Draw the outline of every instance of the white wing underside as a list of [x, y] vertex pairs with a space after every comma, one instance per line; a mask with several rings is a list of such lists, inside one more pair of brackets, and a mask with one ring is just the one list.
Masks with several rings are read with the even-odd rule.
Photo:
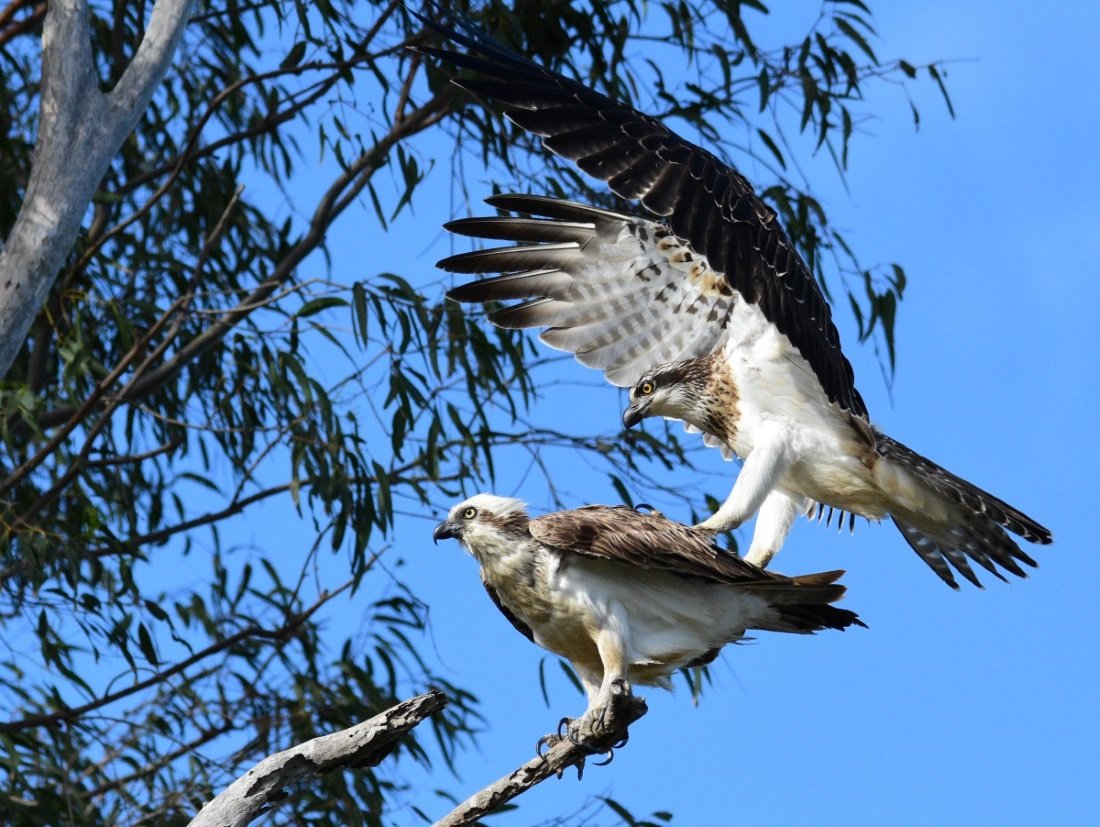
[[[463, 253], [439, 263], [444, 269], [466, 273], [504, 273], [456, 288], [450, 295], [461, 301], [524, 301], [491, 313], [492, 322], [506, 328], [544, 328], [539, 338], [550, 347], [572, 353], [580, 363], [602, 371], [614, 386], [631, 387], [644, 372], [666, 363], [723, 353], [739, 394], [738, 439], [730, 446], [713, 434], [701, 433], [705, 445], [719, 449], [726, 460], [752, 451], [755, 431], [770, 417], [780, 416], [801, 424], [807, 432], [819, 431], [830, 444], [829, 432], [846, 431], [848, 415], [827, 400], [815, 373], [799, 352], [754, 303], [746, 302], [708, 262], [662, 223], [579, 204], [525, 196], [495, 196], [497, 206], [540, 211], [551, 218], [505, 216], [459, 220], [447, 226], [455, 232], [490, 239], [507, 239], [521, 244]], [[688, 433], [699, 433], [699, 428], [685, 423]]]
[[[723, 324], [737, 297], [730, 291], [722, 292], [706, 285], [718, 280], [701, 259], [693, 259], [689, 250], [667, 235], [657, 245], [640, 243], [627, 224], [618, 244], [595, 251], [574, 283], [566, 300], [551, 300], [545, 310], [551, 322], [540, 338], [551, 347], [573, 352], [580, 363], [603, 371], [610, 384], [630, 388], [646, 370], [661, 364], [706, 355], [722, 347], [728, 338]], [[605, 256], [614, 251], [628, 254], [620, 263]]]
[[543, 296], [494, 314], [493, 321], [503, 326], [546, 327], [539, 338], [550, 347], [573, 353], [581, 364], [603, 371], [610, 384], [630, 388], [645, 371], [657, 365], [711, 354], [728, 342], [727, 319], [740, 297], [706, 262], [660, 223], [571, 204], [568, 208], [588, 213], [592, 221], [570, 223], [540, 219], [512, 219], [515, 226], [535, 227], [540, 238], [568, 236], [569, 240], [483, 251], [470, 255], [483, 257], [483, 271], [512, 271], [493, 280], [494, 298]]

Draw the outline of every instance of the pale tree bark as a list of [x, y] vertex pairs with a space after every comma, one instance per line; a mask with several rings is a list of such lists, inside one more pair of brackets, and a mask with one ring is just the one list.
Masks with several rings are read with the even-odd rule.
[[576, 765], [579, 779], [586, 760], [594, 754], [605, 753], [611, 758], [612, 750], [625, 744], [629, 726], [648, 711], [645, 700], [632, 694], [630, 687], [624, 680], [613, 683], [610, 697], [602, 708], [578, 721], [579, 727], [573, 731], [574, 740], [550, 735], [547, 740], [553, 743], [547, 752], [529, 761], [476, 793], [435, 823], [432, 827], [462, 827], [479, 823], [480, 818], [498, 809], [509, 801], [555, 774], [559, 779], [566, 768]]
[[51, 0], [43, 27], [41, 113], [30, 178], [24, 201], [10, 235], [0, 249], [0, 377], [6, 375], [75, 240], [87, 207], [111, 160], [137, 122], [170, 65], [195, 0], [156, 0], [142, 43], [113, 91], [101, 92], [91, 49], [87, 0]]
[[[276, 804], [289, 799], [288, 787], [323, 773], [374, 766], [387, 757], [407, 732], [446, 705], [448, 698], [439, 690], [434, 690], [405, 701], [352, 728], [319, 737], [264, 759], [204, 806], [187, 827], [244, 827]], [[458, 827], [477, 823], [479, 819], [551, 776], [560, 776], [569, 767], [576, 766], [579, 778], [587, 759], [596, 754], [607, 754], [626, 743], [629, 727], [648, 711], [644, 698], [633, 695], [629, 684], [622, 680], [613, 685], [609, 700], [602, 708], [573, 723], [573, 739], [548, 735], [549, 749], [471, 796], [466, 801], [435, 823], [434, 827]]]
[[287, 787], [315, 775], [339, 769], [350, 769], [374, 766], [390, 754], [400, 740], [414, 727], [446, 705], [448, 697], [438, 690], [431, 691], [403, 702], [362, 723], [342, 731], [322, 736], [266, 758], [205, 806], [187, 827], [244, 827], [276, 803], [287, 800]]

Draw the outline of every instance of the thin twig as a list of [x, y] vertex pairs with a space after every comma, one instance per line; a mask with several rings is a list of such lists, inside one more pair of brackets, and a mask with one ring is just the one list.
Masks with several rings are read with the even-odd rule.
[[[244, 301], [226, 312], [223, 317], [187, 343], [166, 362], [134, 382], [119, 399], [128, 402], [144, 397], [164, 385], [187, 364], [217, 343], [257, 306], [263, 303], [283, 283], [289, 279], [301, 261], [324, 242], [328, 229], [341, 212], [357, 197], [377, 169], [381, 167], [390, 150], [402, 140], [428, 127], [447, 114], [446, 99], [441, 94], [426, 103], [364, 153], [336, 179], [319, 201], [308, 230], [281, 260], [270, 276], [257, 286]], [[72, 407], [63, 407], [43, 414], [38, 424], [44, 429], [57, 425], [74, 415]]]
[[[194, 299], [194, 292], [189, 290], [175, 300], [161, 316], [134, 344], [110, 373], [102, 379], [69, 420], [46, 444], [36, 455], [25, 462], [0, 483], [0, 492], [6, 491], [19, 482], [44, 461], [79, 424], [143, 350], [160, 332], [170, 319], [177, 318], [169, 333], [153, 352], [145, 359], [128, 382], [127, 387], [133, 384], [145, 368], [166, 351], [181, 326], [179, 318]], [[198, 282], [203, 267], [212, 249], [224, 231], [229, 214], [238, 203], [243, 187], [239, 186], [232, 195], [216, 225], [204, 242], [192, 275], [191, 286]], [[91, 448], [94, 436], [107, 422], [111, 413], [126, 397], [125, 388], [115, 401], [110, 405], [90, 431], [79, 458], [84, 459]], [[72, 463], [64, 478], [55, 485], [52, 491], [57, 491], [79, 471], [79, 463]], [[49, 501], [48, 492], [40, 498], [35, 507]]]
[[153, 774], [163, 767], [182, 757], [191, 755], [199, 748], [236, 728], [236, 722], [227, 721], [217, 726], [203, 730], [193, 739], [180, 745], [176, 749], [158, 756], [156, 760], [128, 774], [104, 783], [81, 795], [88, 800], [92, 800], [109, 792]]
[[12, 16], [21, 7], [25, 7], [29, 4], [16, 0], [0, 13], [0, 39], [0, 48], [15, 38], [29, 31], [39, 24], [45, 16], [47, 9], [47, 5], [44, 1], [34, 4], [31, 13], [20, 20], [12, 22]]

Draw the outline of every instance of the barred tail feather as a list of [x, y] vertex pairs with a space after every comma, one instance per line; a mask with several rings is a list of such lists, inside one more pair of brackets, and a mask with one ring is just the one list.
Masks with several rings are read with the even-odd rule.
[[876, 451], [880, 462], [886, 462], [896, 476], [906, 478], [895, 489], [899, 494], [890, 512], [893, 521], [914, 551], [950, 586], [958, 588], [954, 571], [981, 588], [971, 564], [975, 563], [1004, 581], [1003, 570], [1020, 577], [1027, 577], [1021, 564], [1033, 567], [1039, 565], [1009, 536], [1011, 532], [1032, 543], [1047, 544], [1052, 542], [1051, 531], [1014, 507], [958, 477], [891, 438], [876, 433]]

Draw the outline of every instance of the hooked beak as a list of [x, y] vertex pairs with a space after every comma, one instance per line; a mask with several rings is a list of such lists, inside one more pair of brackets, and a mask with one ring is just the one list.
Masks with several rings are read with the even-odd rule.
[[625, 428], [630, 429], [642, 419], [645, 418], [644, 406], [637, 402], [632, 402], [625, 410], [622, 417], [623, 424]]
[[437, 545], [439, 540], [446, 539], [455, 538], [455, 534], [451, 526], [446, 520], [442, 522], [438, 523], [433, 532], [433, 542]]

